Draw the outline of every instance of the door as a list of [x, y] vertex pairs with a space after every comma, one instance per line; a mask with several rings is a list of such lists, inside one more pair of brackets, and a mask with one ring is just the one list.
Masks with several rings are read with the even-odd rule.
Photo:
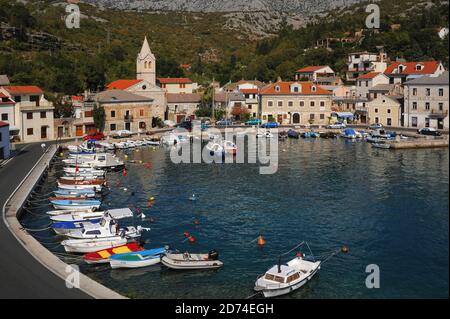
[[63, 136], [63, 127], [58, 127], [58, 133], [57, 134], [58, 138], [62, 138]]
[[76, 136], [79, 137], [79, 136], [83, 136], [83, 126], [76, 126]]
[[293, 116], [293, 124], [299, 124], [300, 122], [300, 115], [299, 113], [295, 113]]
[[42, 126], [41, 129], [41, 139], [47, 139], [47, 126]]
[[131, 131], [131, 123], [127, 123], [129, 122], [125, 123], [125, 130]]
[[277, 122], [280, 124], [282, 124], [283, 120], [283, 115], [278, 115], [277, 118]]
[[444, 128], [444, 123], [443, 119], [439, 119], [438, 122], [437, 128], [441, 130], [445, 129]]

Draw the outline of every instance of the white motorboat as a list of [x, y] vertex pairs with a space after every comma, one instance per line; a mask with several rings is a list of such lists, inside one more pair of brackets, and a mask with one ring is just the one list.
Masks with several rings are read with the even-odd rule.
[[94, 211], [100, 208], [101, 202], [96, 200], [54, 200], [50, 202], [53, 205], [55, 209], [60, 210], [81, 211]]
[[154, 146], [159, 146], [160, 144], [161, 143], [157, 141], [147, 140], [149, 139], [144, 139], [144, 141], [145, 141], [147, 145]]
[[161, 142], [163, 145], [170, 146], [176, 145], [181, 143], [181, 142], [178, 136], [172, 133], [170, 133], [163, 135], [161, 138]]
[[78, 159], [74, 158], [63, 160], [63, 163], [67, 166], [83, 168], [106, 169], [113, 169], [120, 168], [124, 166], [124, 162], [120, 160], [113, 155], [108, 153], [104, 153], [102, 154], [96, 154], [93, 159]]
[[223, 144], [222, 143], [225, 153], [226, 153], [234, 155], [236, 154], [238, 149], [235, 143], [234, 143], [230, 141], [224, 141]]
[[53, 192], [56, 197], [68, 197], [87, 198], [93, 198], [97, 195], [96, 194], [94, 191], [90, 190], [65, 190], [59, 189]]
[[[257, 279], [254, 290], [260, 292], [267, 298], [288, 294], [300, 288], [313, 278], [313, 277], [320, 269], [322, 261], [316, 261], [312, 254], [312, 252], [310, 258], [313, 260], [307, 260], [302, 253], [297, 253], [297, 257], [293, 259], [286, 264], [281, 264], [281, 256], [278, 264], [272, 267], [263, 275]], [[293, 249], [296, 249], [306, 245], [311, 252], [307, 243], [302, 243]], [[293, 251], [292, 249], [289, 253]]]
[[222, 156], [224, 153], [224, 148], [220, 143], [211, 141], [205, 146], [211, 156]]
[[78, 229], [70, 230], [64, 234], [65, 236], [76, 239], [88, 239], [105, 238], [117, 236], [132, 238], [140, 237], [143, 230], [143, 228], [139, 226], [138, 227], [130, 226], [119, 228], [116, 224], [112, 224], [106, 223], [110, 227], [105, 227], [101, 224], [91, 224], [88, 228], [87, 225], [83, 225], [84, 228]]
[[73, 175], [75, 176], [68, 175], [64, 175], [61, 177], [65, 180], [80, 181], [89, 181], [98, 180], [100, 176], [94, 175], [82, 174], [84, 175]]
[[207, 254], [203, 254], [177, 253], [168, 253], [161, 258], [161, 262], [167, 267], [172, 269], [183, 270], [196, 270], [217, 269], [223, 267], [223, 262], [220, 261], [218, 251], [212, 250]]
[[391, 144], [387, 143], [379, 142], [378, 143], [374, 143], [373, 142], [372, 147], [380, 149], [389, 149], [391, 148]]
[[69, 190], [73, 191], [80, 190], [88, 190], [96, 192], [100, 192], [103, 190], [103, 186], [101, 185], [78, 185], [66, 184], [59, 182], [58, 183], [58, 187], [63, 190]]
[[273, 138], [274, 136], [270, 131], [262, 132], [258, 131], [260, 132], [257, 132], [256, 137], [259, 138]]
[[126, 245], [128, 241], [128, 239], [117, 236], [113, 236], [115, 237], [92, 239], [76, 239], [66, 240], [61, 243], [67, 253], [89, 253], [121, 246]]
[[104, 141], [100, 141], [96, 142], [96, 145], [106, 150], [114, 150], [114, 145], [108, 142]]

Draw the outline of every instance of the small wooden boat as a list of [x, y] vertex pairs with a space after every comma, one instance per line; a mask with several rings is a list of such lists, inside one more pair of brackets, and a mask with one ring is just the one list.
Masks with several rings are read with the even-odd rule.
[[145, 249], [139, 244], [134, 242], [121, 246], [107, 249], [89, 253], [83, 256], [84, 261], [89, 264], [98, 264], [109, 263], [109, 257], [118, 254], [123, 254], [141, 251]]
[[58, 200], [56, 201], [51, 201], [51, 203], [55, 208], [56, 209], [67, 210], [84, 211], [88, 210], [89, 211], [94, 211], [100, 208], [101, 202], [96, 200]]
[[133, 217], [133, 213], [128, 207], [123, 209], [116, 209], [110, 210], [103, 212], [71, 212], [63, 214], [53, 215], [50, 219], [55, 222], [81, 222], [93, 220], [98, 219], [104, 217], [108, 217], [117, 220]]
[[217, 269], [222, 267], [223, 263], [219, 259], [219, 255], [217, 251], [213, 250], [207, 254], [203, 254], [177, 253], [168, 253], [163, 257], [161, 258], [161, 262], [167, 267], [172, 269], [183, 270], [196, 270]]
[[372, 147], [382, 149], [390, 149], [391, 147], [391, 145], [387, 143], [374, 143], [373, 142]]
[[109, 262], [112, 269], [125, 268], [139, 268], [146, 267], [160, 263], [161, 260], [161, 256], [168, 252], [165, 248], [157, 248], [159, 249], [143, 250], [141, 251], [122, 254], [117, 254], [109, 257]]
[[114, 237], [91, 239], [74, 239], [66, 240], [61, 243], [67, 253], [89, 253], [121, 246], [126, 245], [128, 241], [127, 239], [119, 236], [114, 236]]
[[60, 180], [59, 178], [59, 183], [66, 185], [103, 185], [107, 182], [104, 180], [83, 180], [73, 179], [61, 178]]

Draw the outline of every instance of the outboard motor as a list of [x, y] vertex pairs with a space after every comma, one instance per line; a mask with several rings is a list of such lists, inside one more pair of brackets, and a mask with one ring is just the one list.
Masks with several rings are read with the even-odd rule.
[[211, 250], [208, 254], [208, 259], [211, 260], [215, 261], [219, 260], [219, 254], [217, 250]]

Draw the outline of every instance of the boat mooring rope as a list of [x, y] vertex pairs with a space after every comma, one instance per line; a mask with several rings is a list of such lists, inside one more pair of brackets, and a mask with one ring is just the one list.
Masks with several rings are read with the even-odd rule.
[[22, 227], [19, 229], [24, 230], [30, 232], [36, 232], [45, 231], [51, 229], [52, 223], [49, 224], [49, 225], [44, 228], [38, 229], [33, 229]]

